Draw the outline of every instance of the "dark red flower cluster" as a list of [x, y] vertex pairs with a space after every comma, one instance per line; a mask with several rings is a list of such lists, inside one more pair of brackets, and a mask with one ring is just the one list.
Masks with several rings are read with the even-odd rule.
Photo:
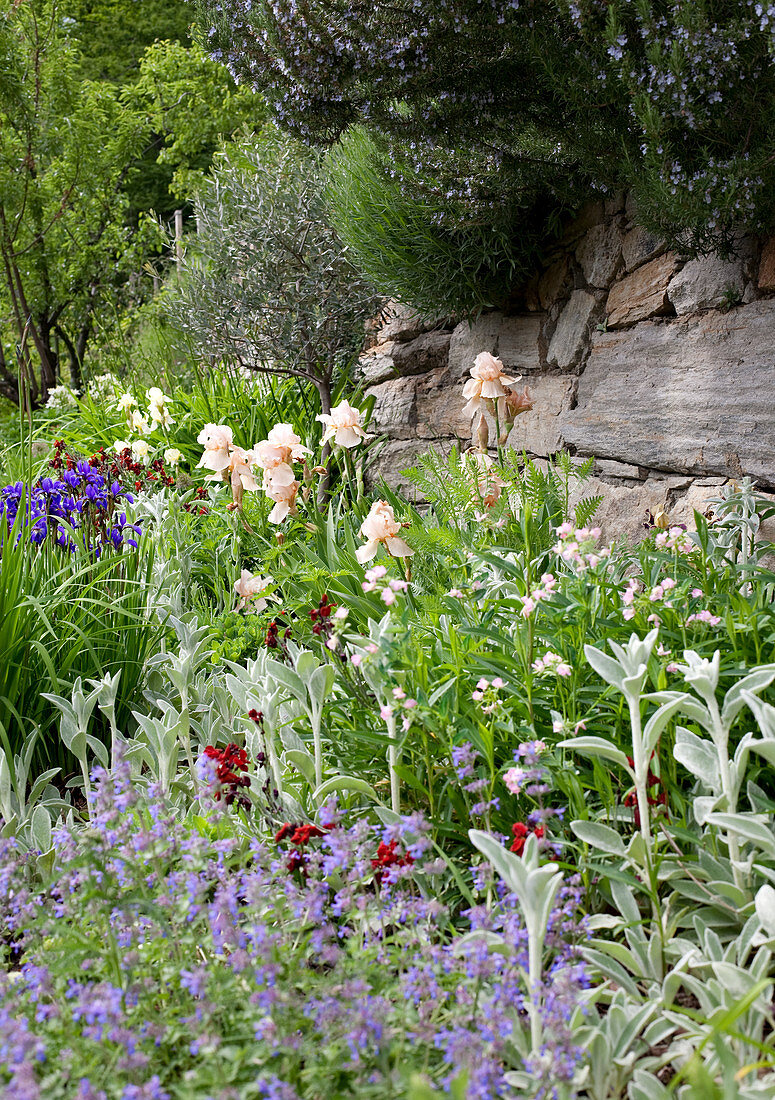
[[306, 860], [305, 847], [312, 838], [323, 837], [326, 831], [311, 823], [284, 823], [275, 835], [275, 843], [279, 844], [286, 840], [290, 840], [291, 848], [286, 865], [289, 871], [300, 869], [303, 873]]
[[401, 855], [397, 853], [397, 839], [392, 839], [388, 844], [381, 842], [378, 847], [377, 856], [371, 860], [371, 865], [375, 872], [374, 878], [378, 885], [381, 885], [385, 870], [392, 866], [403, 867], [412, 865], [414, 861], [413, 857], [408, 853]]
[[[147, 466], [134, 460], [130, 448], [125, 448], [120, 454], [109, 455], [103, 447], [87, 460], [90, 466], [103, 476], [107, 484], [118, 482], [122, 489], [132, 489], [139, 491], [153, 487], [155, 482], [160, 486], [172, 487], [175, 483], [175, 477], [167, 473], [162, 459], [156, 459]], [[80, 459], [67, 451], [64, 440], [56, 439], [53, 446], [54, 456], [48, 464], [56, 471], [75, 470]]]
[[[653, 773], [649, 765], [646, 784], [647, 790], [647, 802], [649, 806], [655, 807], [659, 806], [667, 808], [667, 794], [661, 778]], [[640, 829], [641, 821], [636, 792], [634, 789], [627, 793], [624, 799], [624, 805], [633, 809], [633, 822], [636, 829]], [[634, 768], [634, 759], [628, 755], [627, 759], [631, 768]], [[650, 759], [654, 760], [654, 752]]]
[[204, 755], [218, 764], [214, 775], [219, 785], [213, 796], [217, 802], [223, 797], [224, 802], [229, 805], [236, 801], [238, 805], [247, 810], [252, 804], [243, 789], [250, 786], [250, 776], [237, 774], [247, 770], [249, 763], [245, 750], [232, 742], [222, 749], [213, 746], [205, 746]]
[[330, 617], [337, 605], [329, 603], [327, 594], [323, 593], [318, 607], [313, 609], [309, 613], [310, 619], [313, 623], [312, 630], [314, 634], [328, 638], [332, 631], [332, 625], [330, 621]]
[[194, 500], [183, 504], [183, 509], [188, 512], [201, 515], [205, 515], [209, 513], [209, 509], [204, 505], [196, 503], [200, 501], [207, 499], [207, 488], [204, 486], [199, 486], [196, 490], [194, 496]]
[[268, 625], [265, 641], [266, 648], [280, 650], [281, 659], [287, 657], [287, 641], [291, 635], [291, 628], [285, 624], [281, 618], [273, 618]]
[[514, 838], [513, 842], [510, 847], [510, 850], [518, 855], [522, 854], [528, 836], [532, 834], [536, 836], [539, 840], [543, 838], [545, 834], [545, 828], [541, 825], [529, 826], [522, 822], [517, 822], [512, 825], [512, 834]]

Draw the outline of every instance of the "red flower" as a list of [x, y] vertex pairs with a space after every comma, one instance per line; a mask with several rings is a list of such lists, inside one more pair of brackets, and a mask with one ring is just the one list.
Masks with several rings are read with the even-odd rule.
[[311, 823], [284, 823], [275, 835], [274, 840], [277, 845], [288, 838], [294, 847], [289, 853], [286, 866], [289, 871], [300, 869], [304, 875], [304, 865], [306, 861], [304, 849], [309, 840], [315, 837], [323, 837], [327, 830], [326, 826], [322, 829]]
[[227, 805], [231, 805], [235, 800], [245, 809], [250, 809], [250, 800], [239, 789], [250, 787], [250, 776], [237, 774], [248, 769], [249, 763], [245, 750], [231, 742], [224, 749], [219, 749], [214, 746], [205, 746], [204, 755], [217, 762], [215, 774], [219, 787], [214, 793], [215, 800], [219, 801], [222, 796]]
[[533, 834], [539, 839], [543, 838], [545, 834], [545, 830], [543, 826], [539, 825], [533, 827], [529, 827], [525, 824], [521, 822], [516, 822], [512, 827], [512, 833], [514, 840], [509, 849], [518, 855], [522, 854], [528, 835]]
[[388, 845], [383, 842], [378, 845], [377, 856], [371, 860], [371, 865], [375, 872], [375, 880], [380, 886], [381, 884], [385, 868], [392, 866], [404, 867], [413, 864], [414, 860], [410, 854], [399, 855], [396, 851], [397, 842], [394, 838]]

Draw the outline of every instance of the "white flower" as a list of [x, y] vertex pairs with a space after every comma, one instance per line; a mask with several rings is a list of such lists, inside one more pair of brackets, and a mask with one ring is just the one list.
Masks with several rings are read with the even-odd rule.
[[494, 408], [494, 402], [507, 396], [508, 392], [505, 387], [515, 384], [521, 377], [509, 378], [504, 374], [502, 362], [486, 351], [476, 356], [474, 365], [471, 369], [471, 377], [463, 388], [463, 396], [468, 400], [462, 412], [473, 417], [475, 413], [488, 403], [491, 412]]
[[113, 444], [113, 448], [118, 454], [122, 454], [124, 450], [131, 450], [132, 446], [130, 442], [125, 440], [118, 440]]
[[240, 598], [237, 609], [243, 609], [248, 613], [255, 613], [264, 610], [268, 601], [261, 597], [274, 583], [271, 577], [264, 578], [251, 574], [247, 569], [242, 569], [240, 577], [234, 584], [234, 591]]
[[121, 395], [115, 407], [120, 411], [128, 415], [133, 406], [136, 404], [135, 399], [132, 394], [126, 392]]
[[171, 398], [164, 394], [160, 388], [156, 387], [151, 387], [147, 392], [148, 399], [151, 405], [161, 407], [170, 402]]
[[157, 406], [152, 404], [149, 408], [149, 414], [154, 428], [160, 425], [165, 428], [173, 426], [175, 422], [172, 417], [166, 405]]
[[398, 534], [402, 525], [396, 520], [393, 509], [387, 502], [380, 500], [373, 504], [359, 531], [367, 540], [364, 546], [357, 549], [355, 558], [362, 564], [373, 559], [377, 553], [381, 542], [392, 556], [403, 557], [414, 555], [414, 551]]
[[178, 466], [183, 456], [182, 452], [176, 448], [169, 448], [164, 451], [164, 462], [169, 465]]
[[147, 441], [141, 439], [132, 442], [131, 447], [132, 454], [135, 461], [141, 460], [145, 461], [149, 458], [150, 449]]
[[45, 408], [52, 411], [59, 412], [63, 412], [72, 407], [77, 407], [78, 403], [75, 395], [66, 385], [60, 385], [49, 390]]
[[322, 439], [323, 445], [332, 438], [337, 445], [346, 448], [353, 448], [367, 438], [361, 424], [361, 411], [351, 406], [346, 400], [333, 407], [330, 414], [320, 414], [315, 418], [326, 426]]
[[147, 392], [149, 403], [149, 414], [154, 426], [161, 425], [166, 428], [170, 427], [174, 422], [167, 407], [171, 399], [163, 393], [161, 389], [157, 387], [151, 387]]
[[150, 430], [149, 425], [147, 420], [139, 410], [136, 409], [131, 411], [131, 424], [132, 430], [136, 431], [143, 435], [147, 434]]

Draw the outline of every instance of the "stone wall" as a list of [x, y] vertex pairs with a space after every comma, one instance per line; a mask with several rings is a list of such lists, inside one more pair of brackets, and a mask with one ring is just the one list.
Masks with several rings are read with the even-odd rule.
[[606, 495], [598, 520], [608, 533], [640, 533], [645, 511], [666, 510], [677, 523], [687, 519], [728, 480], [750, 474], [762, 489], [775, 489], [775, 239], [763, 243], [741, 237], [734, 258], [683, 259], [637, 225], [625, 198], [589, 206], [569, 228], [537, 275], [514, 297], [514, 310], [484, 314], [475, 322], [429, 324], [395, 304], [372, 335], [360, 363], [363, 381], [375, 399], [373, 429], [388, 436], [379, 467], [389, 484], [408, 490], [401, 472], [422, 449], [471, 446], [472, 423], [463, 414], [462, 387], [477, 353], [487, 350], [500, 358], [510, 374], [520, 373], [530, 389], [535, 407], [516, 421], [508, 444], [542, 459], [565, 447], [578, 456], [595, 455], [595, 480], [585, 490]]

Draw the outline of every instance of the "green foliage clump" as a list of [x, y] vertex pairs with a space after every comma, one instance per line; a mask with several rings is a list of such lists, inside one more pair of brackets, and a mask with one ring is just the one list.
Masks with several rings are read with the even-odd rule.
[[[336, 229], [343, 241], [351, 248], [357, 264], [381, 292], [407, 302], [431, 316], [475, 311], [502, 306], [512, 289], [527, 272], [556, 226], [551, 220], [539, 216], [537, 210], [529, 220], [518, 204], [505, 202], [495, 216], [460, 222], [451, 203], [443, 204], [421, 177], [383, 152], [365, 128], [351, 129], [330, 152], [326, 162], [328, 177], [326, 195]], [[405, 185], [411, 175], [412, 187]]]

